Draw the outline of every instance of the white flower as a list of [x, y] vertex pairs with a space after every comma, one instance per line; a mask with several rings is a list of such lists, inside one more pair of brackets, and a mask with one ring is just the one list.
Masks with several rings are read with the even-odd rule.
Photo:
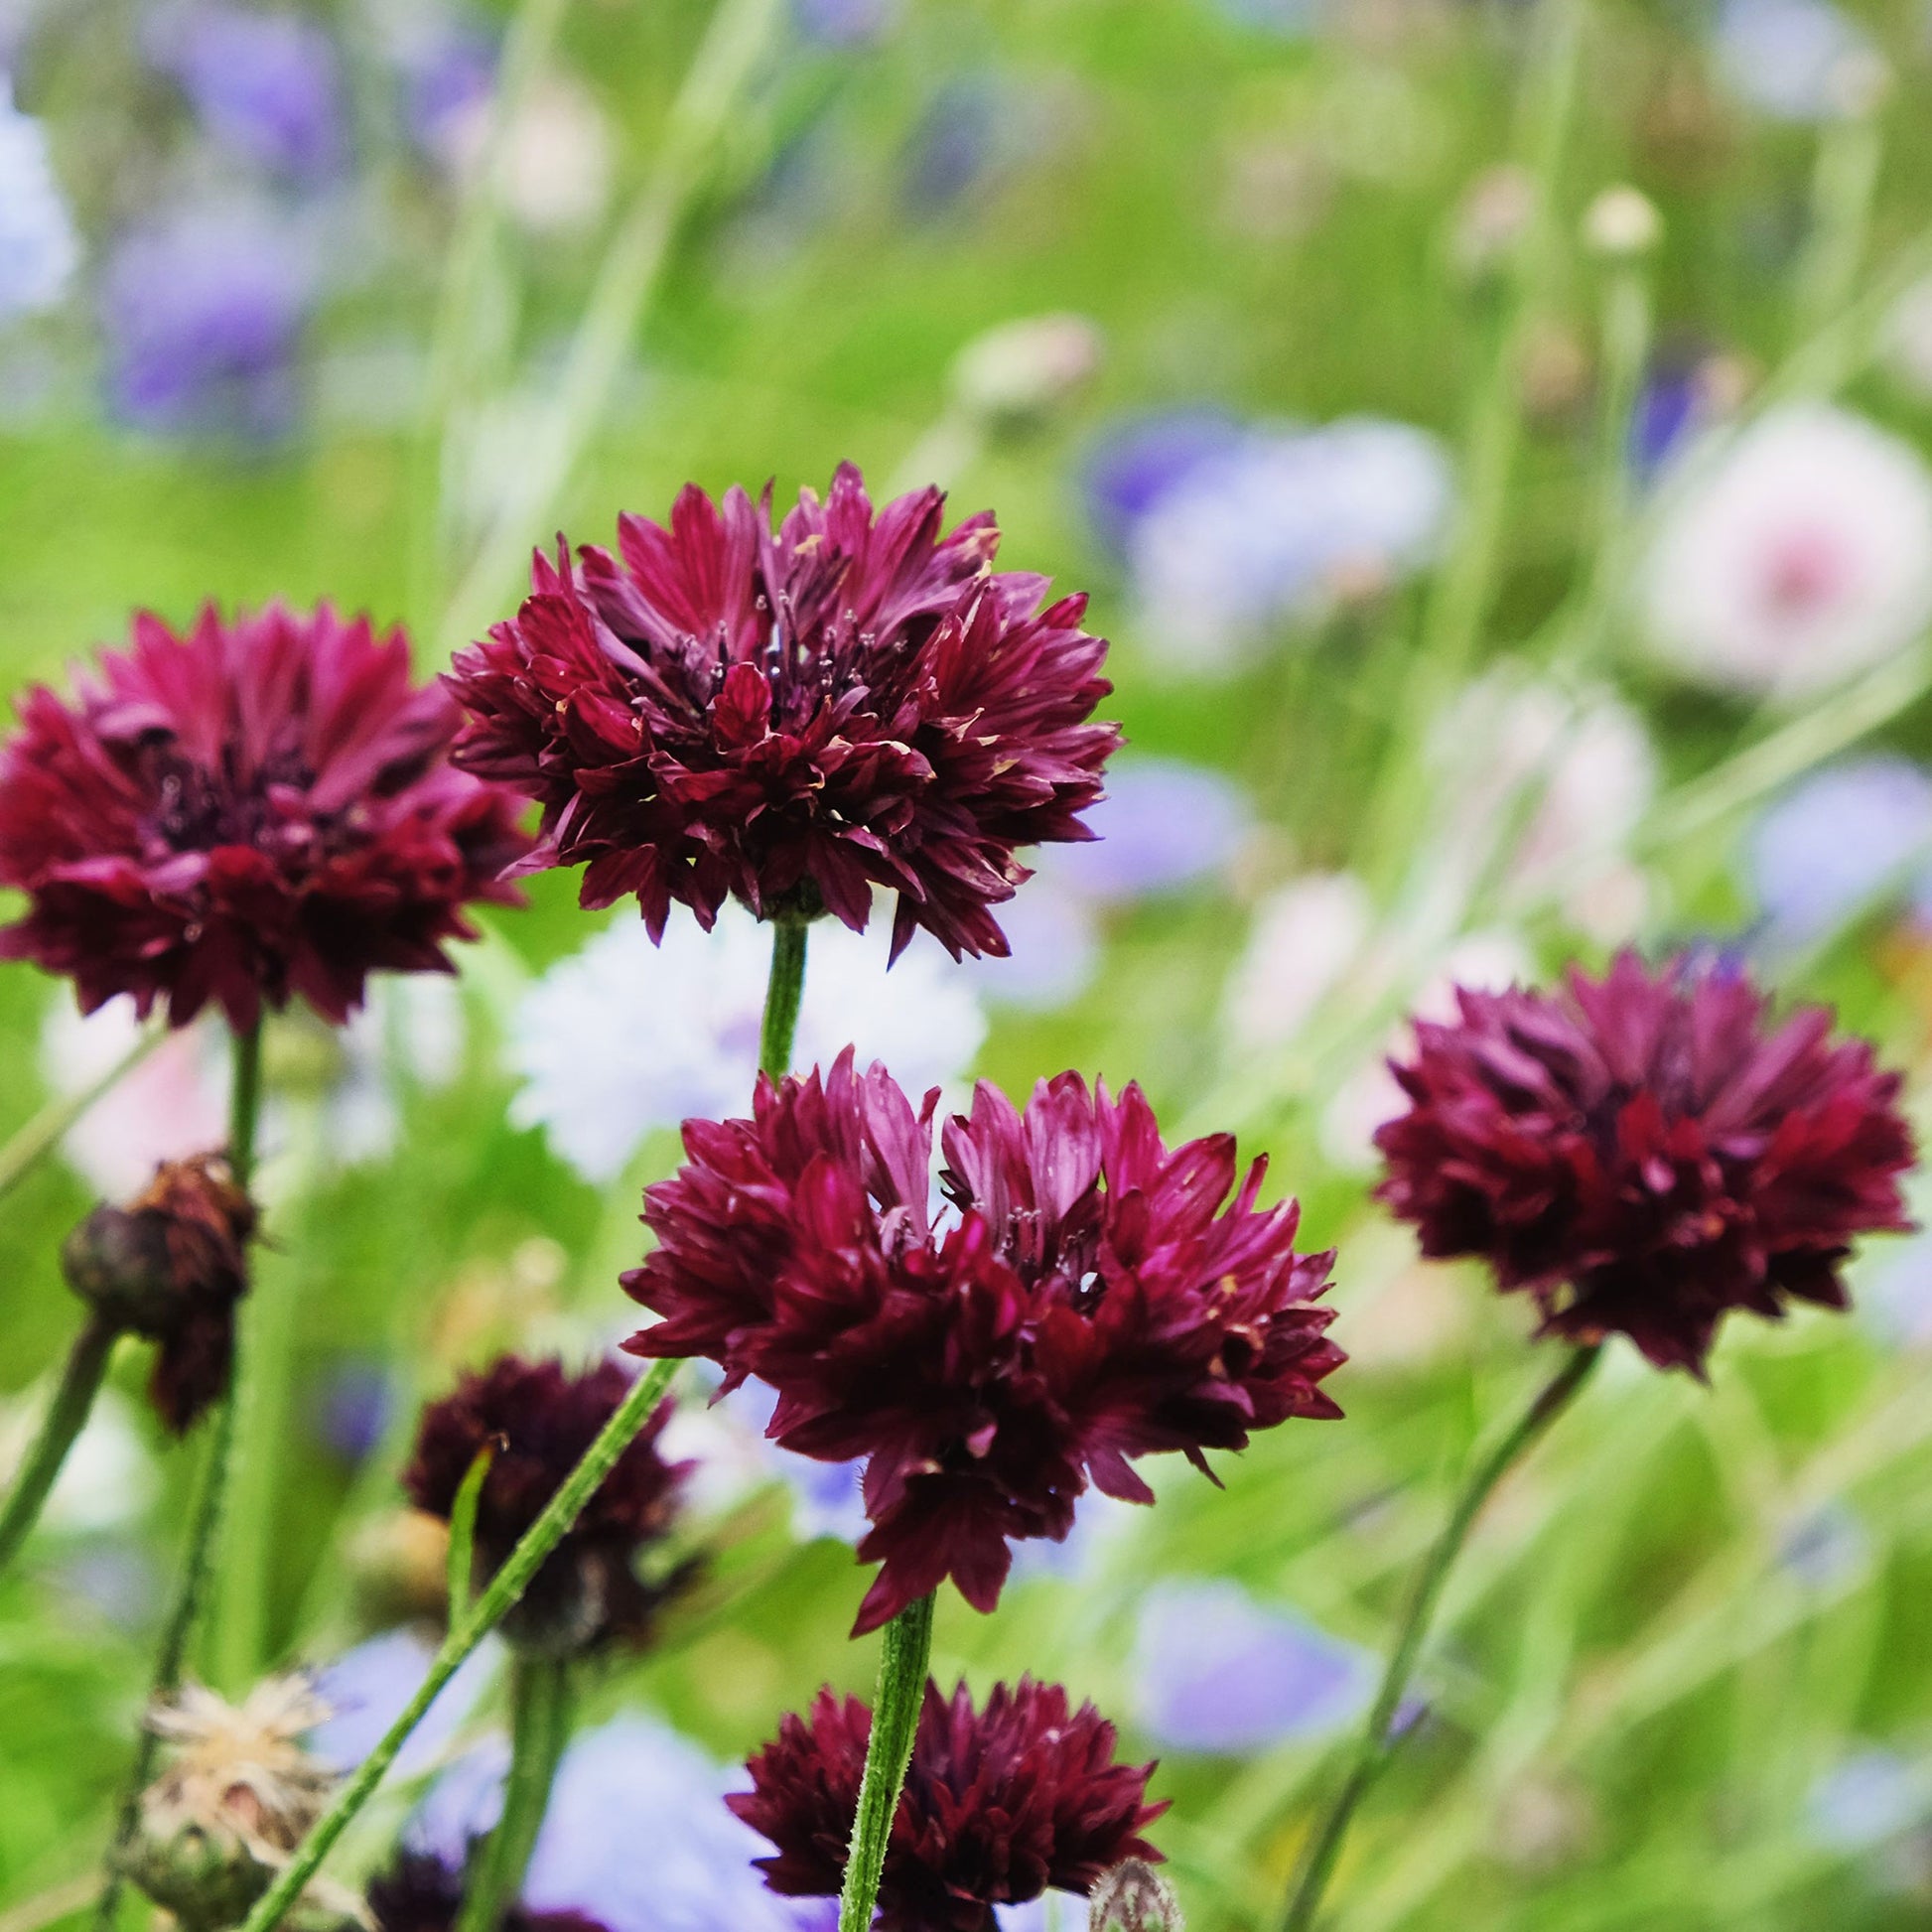
[[1646, 623], [1655, 653], [1686, 677], [1720, 688], [1760, 696], [1795, 697], [1831, 686], [1904, 648], [1932, 621], [1932, 473], [1914, 449], [1856, 415], [1821, 403], [1797, 403], [1778, 408], [1744, 431], [1690, 491], [1648, 560], [1643, 587]]
[[[748, 1112], [753, 1093], [771, 943], [769, 929], [732, 902], [708, 936], [690, 919], [673, 920], [660, 947], [652, 947], [640, 919], [623, 914], [575, 955], [550, 969], [518, 1004], [506, 1055], [525, 1083], [511, 1104], [511, 1120], [520, 1127], [542, 1126], [554, 1151], [594, 1182], [620, 1173], [649, 1132], [695, 1116], [718, 1118]], [[888, 972], [891, 919], [876, 916], [865, 935], [826, 919], [811, 926], [794, 1061], [799, 1068], [829, 1064], [848, 1043], [856, 1046], [861, 1064], [880, 1058], [913, 1095], [962, 1074], [984, 1038], [985, 1019], [965, 977], [936, 947], [916, 941]]]
[[1257, 908], [1248, 944], [1231, 977], [1224, 1006], [1226, 1029], [1233, 1043], [1246, 1048], [1282, 1046], [1294, 1039], [1365, 946], [1373, 929], [1373, 902], [1364, 882], [1349, 873], [1304, 875], [1278, 890]]
[[10, 77], [0, 69], [0, 321], [52, 307], [63, 296], [79, 260], [79, 245], [71, 217], [53, 170], [43, 123], [13, 106]]
[[1449, 463], [1437, 438], [1406, 424], [1357, 416], [1317, 428], [1259, 432], [1188, 467], [1133, 528], [1130, 563], [1141, 627], [1158, 662], [1179, 673], [1230, 669], [1284, 626], [1316, 621], [1338, 603], [1385, 588], [1431, 560], [1440, 545], [1452, 501]]
[[[537, 235], [581, 233], [595, 226], [609, 204], [615, 176], [615, 145], [606, 116], [586, 87], [566, 74], [550, 73], [532, 87], [506, 131], [494, 163], [505, 207], [520, 226]], [[474, 176], [488, 162], [494, 110], [492, 99], [484, 94], [452, 114], [444, 138], [450, 162], [458, 176]]]
[[[140, 1516], [152, 1500], [156, 1485], [154, 1467], [134, 1419], [133, 1406], [112, 1387], [98, 1391], [84, 1426], [65, 1459], [44, 1507], [40, 1525], [46, 1529], [80, 1535], [118, 1528]], [[0, 1410], [0, 1494], [6, 1488], [42, 1425], [52, 1382]]]

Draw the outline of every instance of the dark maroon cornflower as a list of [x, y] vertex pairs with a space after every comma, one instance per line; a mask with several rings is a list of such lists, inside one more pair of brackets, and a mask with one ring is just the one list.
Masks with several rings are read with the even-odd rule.
[[213, 1000], [238, 1030], [297, 995], [338, 1024], [359, 1003], [371, 970], [451, 970], [443, 942], [474, 935], [462, 914], [467, 900], [515, 901], [497, 876], [527, 849], [507, 794], [455, 769], [446, 758], [461, 715], [441, 688], [412, 686], [402, 633], [377, 641], [366, 620], [343, 621], [328, 605], [307, 616], [277, 606], [224, 623], [210, 605], [185, 636], [145, 613], [135, 619], [132, 650], [100, 654], [97, 682], [80, 685], [70, 702], [40, 686], [23, 700], [20, 729], [0, 754], [0, 882], [30, 896], [26, 917], [0, 933], [0, 954], [72, 976], [83, 1011], [127, 992], [144, 1016], [161, 997], [180, 1026]]
[[680, 492], [668, 528], [632, 515], [620, 519], [618, 559], [596, 546], [534, 559], [532, 592], [514, 618], [457, 656], [449, 684], [473, 716], [455, 755], [462, 765], [542, 801], [542, 838], [520, 870], [585, 864], [581, 903], [599, 908], [634, 893], [653, 938], [660, 938], [675, 899], [709, 928], [728, 896], [761, 916], [831, 914], [857, 930], [867, 925], [874, 886], [898, 894], [894, 955], [923, 926], [953, 952], [1006, 954], [1007, 944], [989, 910], [1029, 876], [1015, 849], [1090, 837], [1077, 815], [1097, 800], [1118, 728], [1089, 721], [1111, 686], [1099, 675], [1106, 642], [1082, 631], [1083, 596], [1042, 606], [1045, 578], [991, 570], [1000, 535], [990, 514], [972, 517], [942, 537], [942, 492], [928, 487], [874, 511], [857, 469], [840, 468], [824, 503], [808, 489], [773, 533], [768, 488], [759, 504], [735, 486], [718, 505], [694, 484]]
[[226, 1386], [233, 1353], [235, 1309], [248, 1287], [247, 1245], [256, 1228], [256, 1209], [221, 1156], [206, 1155], [161, 1165], [148, 1188], [124, 1207], [102, 1204], [72, 1231], [63, 1248], [62, 1263], [69, 1284], [112, 1332], [135, 1334], [159, 1344], [150, 1380], [150, 1398], [167, 1429], [183, 1435]]
[[1863, 1041], [1829, 1042], [1831, 1014], [1809, 1007], [1772, 1026], [1767, 1001], [1735, 970], [1675, 961], [1654, 972], [1626, 951], [1599, 982], [1574, 969], [1559, 994], [1457, 992], [1460, 1019], [1451, 1026], [1418, 1022], [1414, 1060], [1393, 1067], [1412, 1105], [1375, 1136], [1389, 1169], [1379, 1193], [1398, 1216], [1416, 1223], [1426, 1255], [1483, 1257], [1503, 1290], [1529, 1290], [1544, 1313], [1543, 1331], [1587, 1344], [1622, 1331], [1659, 1367], [1684, 1366], [1701, 1375], [1720, 1318], [1736, 1308], [1779, 1318], [1788, 1296], [1838, 1309], [1847, 1305], [1840, 1269], [1857, 1234], [1907, 1227], [1897, 1179], [1914, 1162], [1911, 1134], [1896, 1106], [1900, 1078], [1877, 1070]]
[[[482, 1372], [466, 1376], [451, 1395], [425, 1409], [404, 1486], [418, 1509], [449, 1519], [465, 1478], [485, 1447], [493, 1453], [479, 1495], [475, 1531], [478, 1587], [501, 1567], [629, 1392], [629, 1377], [612, 1360], [574, 1376], [555, 1360], [533, 1363], [506, 1355]], [[505, 1634], [528, 1648], [554, 1654], [582, 1651], [610, 1639], [642, 1641], [661, 1602], [688, 1579], [688, 1568], [652, 1584], [639, 1575], [638, 1557], [668, 1534], [691, 1463], [666, 1463], [656, 1445], [674, 1406], [667, 1400], [630, 1443], [504, 1622]]]
[[[995, 1905], [1030, 1901], [1049, 1888], [1085, 1893], [1107, 1870], [1127, 1858], [1158, 1861], [1161, 1855], [1138, 1834], [1168, 1808], [1144, 1802], [1153, 1766], [1115, 1764], [1116, 1730], [1089, 1703], [1071, 1711], [1065, 1691], [1025, 1678], [1014, 1688], [998, 1684], [977, 1714], [962, 1681], [949, 1701], [927, 1681], [902, 1798], [892, 1828], [878, 1900], [877, 1932], [993, 1932]], [[822, 1690], [808, 1720], [787, 1716], [775, 1739], [750, 1761], [753, 1790], [726, 1798], [731, 1811], [776, 1846], [776, 1855], [757, 1861], [771, 1890], [785, 1896], [838, 1895], [853, 1828], [871, 1725], [869, 1707]]]
[[[403, 1850], [390, 1865], [367, 1883], [366, 1900], [375, 1932], [453, 1932], [459, 1921], [465, 1894], [465, 1873], [434, 1853]], [[511, 1904], [499, 1920], [499, 1932], [606, 1932], [602, 1922], [581, 1912], [569, 1910], [536, 1911], [520, 1903]]]
[[1017, 1538], [1064, 1538], [1088, 1481], [1116, 1498], [1153, 1500], [1130, 1457], [1178, 1449], [1204, 1469], [1204, 1449], [1244, 1448], [1251, 1430], [1340, 1412], [1316, 1385], [1345, 1358], [1323, 1335], [1333, 1312], [1317, 1305], [1333, 1255], [1296, 1253], [1297, 1206], [1256, 1207], [1265, 1162], [1256, 1162], [1237, 1191], [1233, 1137], [1216, 1135], [1168, 1152], [1140, 1088], [1092, 1093], [1076, 1073], [1040, 1083], [1023, 1116], [990, 1084], [944, 1129], [942, 1189], [957, 1214], [936, 1225], [927, 1211], [933, 1092], [918, 1115], [882, 1065], [857, 1075], [849, 1048], [828, 1074], [759, 1083], [753, 1120], [686, 1123], [684, 1169], [645, 1194], [645, 1219], [660, 1244], [623, 1285], [664, 1319], [625, 1344], [640, 1355], [706, 1355], [725, 1367], [727, 1390], [754, 1374], [778, 1392], [768, 1433], [785, 1448], [827, 1461], [867, 1458], [865, 1501], [873, 1525], [858, 1554], [884, 1566], [863, 1602], [856, 1631], [876, 1628], [950, 1575], [976, 1608], [995, 1607]]

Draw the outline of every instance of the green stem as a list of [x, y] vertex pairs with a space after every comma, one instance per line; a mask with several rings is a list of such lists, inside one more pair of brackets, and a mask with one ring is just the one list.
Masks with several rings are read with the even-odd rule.
[[67, 1455], [85, 1423], [111, 1357], [119, 1332], [98, 1317], [89, 1319], [76, 1337], [37, 1438], [22, 1462], [4, 1506], [0, 1508], [0, 1571], [4, 1570], [35, 1524]]
[[1389, 1761], [1396, 1740], [1389, 1734], [1428, 1635], [1433, 1612], [1455, 1560], [1476, 1517], [1502, 1477], [1544, 1434], [1580, 1390], [1594, 1366], [1601, 1349], [1591, 1346], [1573, 1350], [1563, 1369], [1546, 1386], [1508, 1434], [1469, 1474], [1442, 1534], [1419, 1575], [1393, 1650], [1346, 1776], [1307, 1855], [1284, 1923], [1284, 1932], [1306, 1932], [1311, 1927], [1356, 1809]]
[[789, 1071], [804, 981], [808, 927], [804, 920], [781, 917], [773, 921], [773, 952], [761, 1027], [759, 1069], [776, 1081]]
[[[149, 1706], [170, 1696], [181, 1684], [189, 1646], [208, 1589], [232, 1473], [236, 1413], [236, 1387], [242, 1356], [239, 1347], [226, 1388], [213, 1407], [207, 1458], [187, 1538], [180, 1581], [165, 1623], [150, 1686]], [[261, 1023], [234, 1034], [227, 1156], [235, 1180], [245, 1190], [252, 1179], [260, 1100]], [[117, 1862], [137, 1831], [141, 1798], [152, 1776], [159, 1740], [144, 1721], [106, 1863], [108, 1872], [95, 1910], [95, 1932], [109, 1932], [117, 1920], [121, 1886]]]
[[50, 1101], [0, 1147], [0, 1198], [12, 1190], [98, 1100], [139, 1064], [168, 1036], [168, 1028], [158, 1025], [148, 1030], [99, 1077], [76, 1093]]
[[908, 1766], [927, 1678], [935, 1597], [930, 1592], [907, 1606], [886, 1626], [870, 1735], [839, 1910], [839, 1932], [868, 1932], [873, 1920], [890, 1834]]
[[570, 1732], [569, 1661], [559, 1657], [518, 1656], [511, 1671], [512, 1752], [498, 1821], [477, 1858], [456, 1932], [496, 1932], [507, 1910], [516, 1902], [548, 1805], [556, 1772]]
[[369, 1755], [362, 1761], [247, 1917], [241, 1932], [267, 1932], [279, 1922], [380, 1783], [406, 1741], [454, 1674], [509, 1610], [660, 1402], [678, 1364], [668, 1359], [656, 1363], [632, 1388], [575, 1469], [440, 1648], [415, 1696]]
[[1882, 154], [1882, 133], [1878, 116], [1868, 108], [1832, 118], [1821, 131], [1813, 187], [1811, 235], [1799, 268], [1794, 296], [1795, 339], [1802, 343], [1816, 334], [1850, 301], [1866, 248]]

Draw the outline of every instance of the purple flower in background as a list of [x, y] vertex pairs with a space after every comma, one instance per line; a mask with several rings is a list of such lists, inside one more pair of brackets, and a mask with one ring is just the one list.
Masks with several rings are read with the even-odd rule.
[[1219, 10], [1230, 20], [1240, 25], [1258, 28], [1285, 39], [1303, 39], [1313, 33], [1318, 24], [1322, 9], [1321, 0], [1218, 0]]
[[1788, 1523], [1777, 1543], [1777, 1564], [1787, 1578], [1807, 1588], [1822, 1591], [1840, 1588], [1869, 1569], [1872, 1551], [1871, 1539], [1860, 1517], [1845, 1503], [1834, 1500], [1804, 1513]]
[[360, 1463], [380, 1445], [396, 1409], [397, 1386], [381, 1359], [372, 1357], [346, 1357], [332, 1365], [324, 1374], [315, 1398], [315, 1421], [318, 1437], [334, 1455], [352, 1466]]
[[[629, 1715], [576, 1736], [564, 1756], [523, 1886], [523, 1903], [533, 1911], [580, 1911], [618, 1932], [796, 1932], [823, 1920], [768, 1892], [751, 1861], [770, 1850], [761, 1837], [732, 1815], [723, 1799], [745, 1782], [742, 1768], [728, 1774], [693, 1743], [652, 1719]], [[485, 1748], [461, 1761], [441, 1780], [410, 1824], [405, 1842], [460, 1863], [471, 1838], [491, 1828], [499, 1809], [504, 1753]]]
[[914, 213], [931, 215], [952, 207], [983, 183], [1001, 156], [1004, 117], [1009, 106], [1000, 83], [989, 75], [975, 75], [948, 81], [934, 94], [909, 135], [902, 165], [902, 199]]
[[[396, 1628], [366, 1640], [317, 1671], [314, 1688], [333, 1714], [308, 1736], [308, 1749], [345, 1773], [364, 1760], [415, 1695], [427, 1675], [436, 1646], [412, 1629]], [[404, 1775], [426, 1769], [449, 1744], [471, 1713], [500, 1654], [493, 1640], [470, 1656], [447, 1685], [402, 1749], [397, 1765]]]
[[1707, 392], [1699, 364], [1665, 361], [1651, 370], [1639, 393], [1631, 417], [1628, 447], [1629, 464], [1639, 479], [1653, 478], [1673, 454], [1709, 422]]
[[855, 48], [869, 46], [884, 38], [896, 25], [900, 11], [899, 0], [792, 0], [793, 18], [800, 36], [810, 43], [829, 48]]
[[1819, 120], [1854, 105], [1864, 76], [1879, 60], [1863, 28], [1827, 0], [1725, 0], [1717, 22], [1714, 51], [1720, 74], [1738, 98], [1768, 116], [1794, 122]]
[[1748, 876], [1764, 917], [1766, 942], [1772, 950], [1793, 951], [1828, 938], [1888, 895], [1909, 897], [1920, 920], [1932, 924], [1932, 775], [1904, 757], [1885, 755], [1846, 761], [1814, 772], [1776, 798], [1752, 826], [1745, 851]]
[[1037, 864], [1041, 877], [1068, 887], [1099, 902], [1110, 904], [1183, 888], [1225, 871], [1253, 829], [1253, 817], [1241, 787], [1217, 770], [1171, 759], [1149, 759], [1116, 763], [1108, 773], [1106, 796], [1086, 814], [1092, 843], [1040, 851]]
[[109, 392], [116, 415], [137, 428], [160, 433], [222, 433], [262, 442], [291, 430], [299, 408], [296, 360], [302, 331], [317, 291], [311, 253], [286, 219], [242, 203], [187, 207], [121, 237], [106, 264], [99, 300], [107, 350]]
[[383, 36], [383, 49], [401, 86], [403, 123], [409, 139], [427, 156], [446, 164], [453, 160], [460, 130], [487, 99], [494, 85], [497, 52], [493, 36], [480, 16], [430, 0], [382, 10], [378, 23]]
[[338, 53], [327, 31], [315, 20], [294, 12], [259, 12], [208, 0], [167, 8], [151, 18], [144, 39], [149, 62], [181, 87], [205, 130], [215, 142], [257, 166], [298, 182], [315, 183], [336, 176], [344, 164], [347, 144], [344, 94]]
[[1374, 1685], [1374, 1661], [1368, 1653], [1334, 1638], [1292, 1611], [1264, 1608], [1234, 1580], [1170, 1581], [1154, 1587], [1142, 1605], [1134, 1656], [1140, 1722], [1153, 1738], [1172, 1748], [1207, 1753], [1238, 1754], [1332, 1732], [1364, 1709]]
[[1180, 408], [1129, 419], [1103, 438], [1087, 456], [1080, 481], [1088, 517], [1103, 544], [1120, 560], [1126, 556], [1135, 527], [1160, 499], [1205, 460], [1226, 454], [1240, 443], [1245, 433], [1231, 413], [1209, 408]]
[[1912, 1349], [1932, 1347], [1932, 1234], [1921, 1233], [1891, 1247], [1878, 1262], [1860, 1274], [1855, 1309], [1860, 1319], [1887, 1342]]

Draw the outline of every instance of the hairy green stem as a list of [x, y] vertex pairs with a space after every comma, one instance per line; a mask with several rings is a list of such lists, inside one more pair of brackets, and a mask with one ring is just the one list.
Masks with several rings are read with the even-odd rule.
[[789, 1071], [804, 981], [808, 927], [803, 920], [782, 917], [772, 921], [773, 951], [761, 1026], [759, 1069], [776, 1081]]
[[456, 1932], [496, 1932], [507, 1910], [515, 1904], [548, 1805], [555, 1777], [570, 1731], [571, 1704], [568, 1660], [560, 1657], [519, 1656], [511, 1675], [512, 1746], [499, 1819], [474, 1863]]
[[95, 1103], [148, 1056], [168, 1035], [168, 1028], [158, 1025], [146, 1031], [108, 1069], [76, 1093], [50, 1101], [0, 1147], [0, 1198], [12, 1190]]
[[1468, 1475], [1442, 1534], [1420, 1572], [1379, 1688], [1345, 1777], [1307, 1854], [1284, 1922], [1284, 1932], [1306, 1932], [1311, 1927], [1355, 1811], [1388, 1762], [1396, 1740], [1390, 1733], [1428, 1634], [1433, 1613], [1449, 1575], [1474, 1521], [1501, 1478], [1545, 1433], [1580, 1390], [1594, 1366], [1601, 1349], [1591, 1346], [1573, 1350], [1561, 1371], [1547, 1384], [1517, 1423]]
[[90, 1318], [76, 1337], [37, 1437], [22, 1461], [0, 1515], [0, 1570], [4, 1570], [35, 1524], [68, 1453], [83, 1428], [111, 1358], [118, 1331], [99, 1317]]
[[269, 1932], [282, 1918], [382, 1780], [405, 1743], [450, 1679], [513, 1605], [658, 1405], [679, 1364], [673, 1359], [658, 1361], [642, 1376], [507, 1560], [443, 1642], [414, 1698], [347, 1781], [247, 1917], [241, 1932]]
[[[149, 1705], [172, 1694], [181, 1684], [191, 1640], [207, 1593], [232, 1474], [237, 1379], [242, 1355], [238, 1349], [227, 1387], [213, 1407], [206, 1462], [187, 1537], [180, 1580], [165, 1622], [150, 1684]], [[245, 1190], [252, 1179], [260, 1102], [261, 1023], [233, 1035], [227, 1157], [236, 1183]], [[145, 1724], [146, 1712], [107, 1860], [107, 1875], [95, 1909], [96, 1932], [107, 1932], [117, 1920], [121, 1886], [117, 1861], [138, 1829], [140, 1800], [152, 1774], [159, 1740]]]
[[901, 1610], [886, 1627], [872, 1724], [839, 1910], [839, 1932], [868, 1932], [873, 1920], [891, 1829], [904, 1783], [927, 1679], [935, 1598], [930, 1592]]

